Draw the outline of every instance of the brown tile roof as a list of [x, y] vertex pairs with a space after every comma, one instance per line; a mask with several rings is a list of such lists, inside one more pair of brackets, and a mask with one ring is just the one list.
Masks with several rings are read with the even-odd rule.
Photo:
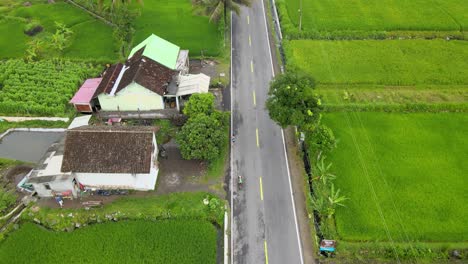
[[158, 127], [120, 126], [85, 126], [66, 131], [65, 146], [61, 172], [68, 172], [99, 173], [149, 173], [151, 164], [151, 155], [153, 151], [152, 138], [153, 140], [153, 132], [157, 132]]
[[[157, 62], [142, 55], [144, 49], [143, 48], [138, 51], [126, 62], [125, 66], [129, 68], [125, 71], [115, 92], [116, 94], [133, 82], [135, 82], [148, 89], [162, 96], [166, 93], [167, 86], [177, 72], [168, 68]], [[101, 83], [97, 89], [94, 97], [102, 93], [110, 93], [115, 82], [123, 66], [122, 64], [116, 64], [107, 69], [104, 73]]]

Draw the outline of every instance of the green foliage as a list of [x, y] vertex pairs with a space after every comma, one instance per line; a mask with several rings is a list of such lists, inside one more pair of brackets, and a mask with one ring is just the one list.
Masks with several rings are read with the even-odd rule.
[[332, 172], [331, 174], [330, 169], [332, 165], [332, 163], [325, 164], [325, 160], [326, 158], [325, 156], [321, 156], [321, 157], [317, 162], [314, 167], [313, 173], [314, 177], [314, 180], [318, 180], [325, 186], [331, 182], [332, 180], [336, 179], [336, 177]]
[[468, 57], [468, 41], [425, 40], [345, 41], [320, 41], [298, 40], [289, 42], [285, 49], [288, 56], [288, 62], [298, 67], [314, 77], [319, 84], [348, 85], [384, 85], [393, 86], [430, 85], [468, 85], [468, 61], [463, 58]]
[[[113, 219], [105, 216], [113, 216], [120, 220], [152, 220], [150, 221], [176, 219], [187, 220], [208, 221], [222, 227], [224, 218], [224, 207], [223, 203], [215, 210], [208, 205], [204, 205], [204, 199], [211, 201], [218, 198], [214, 195], [203, 192], [188, 192], [184, 193], [174, 193], [167, 195], [150, 196], [142, 198], [140, 197], [123, 197], [109, 204], [98, 210], [72, 209], [58, 209], [42, 208], [37, 212], [31, 210], [22, 215], [23, 220], [31, 221], [35, 218], [41, 221], [42, 225], [52, 230], [61, 231], [68, 229], [73, 229], [76, 222], [82, 225], [105, 222], [111, 222]], [[67, 215], [72, 213], [73, 217], [61, 217], [61, 214]]]
[[164, 144], [168, 142], [173, 138], [175, 138], [176, 133], [178, 129], [176, 126], [174, 126], [170, 120], [160, 119], [158, 119], [153, 122], [153, 125], [158, 126], [160, 130], [156, 133], [157, 143], [160, 144]]
[[190, 117], [186, 124], [185, 124], [177, 135], [176, 139], [180, 146], [180, 149], [183, 159], [198, 159], [212, 161], [219, 157], [221, 149], [227, 140], [222, 123], [223, 120], [220, 120], [213, 115], [198, 114], [198, 115]]
[[201, 6], [204, 10], [204, 13], [210, 17], [210, 21], [219, 22], [222, 15], [225, 25], [227, 22], [227, 17], [229, 12], [231, 11], [239, 15], [241, 6], [245, 6], [250, 7], [251, 5], [251, 0], [195, 0], [193, 4]]
[[215, 110], [215, 98], [213, 94], [209, 93], [204, 93], [200, 94], [193, 94], [185, 105], [183, 111], [183, 113], [189, 117], [191, 117], [195, 116], [199, 114], [211, 115]]
[[465, 241], [468, 230], [465, 219], [468, 208], [466, 197], [466, 173], [468, 166], [466, 162], [467, 146], [466, 142], [468, 115], [459, 113], [415, 113], [411, 114], [397, 113], [346, 113], [326, 113], [322, 122], [332, 128], [336, 136], [340, 141], [340, 147], [327, 156], [333, 163], [333, 170], [338, 176], [334, 183], [350, 200], [346, 201], [346, 207], [336, 207], [336, 226], [341, 238], [348, 241], [388, 241], [388, 237], [383, 225], [383, 215], [389, 233], [394, 241], [402, 242], [415, 241], [431, 241], [448, 242]]
[[86, 78], [97, 75], [101, 70], [88, 63], [54, 59], [27, 63], [21, 60], [9, 60], [4, 62], [0, 62], [0, 95], [0, 113], [9, 114], [44, 115], [63, 115], [67, 113], [68, 106], [68, 102], [79, 86]]
[[0, 188], [0, 215], [4, 214], [7, 210], [10, 207], [15, 204], [16, 200], [16, 193], [15, 195], [14, 191], [9, 191], [5, 190], [2, 188]]
[[423, 0], [408, 1], [400, 0], [372, 0], [368, 1], [356, 0], [347, 1], [333, 0], [324, 2], [316, 1], [302, 1], [302, 31], [299, 31], [299, 10], [301, 1], [293, 0], [281, 0], [277, 1], [279, 12], [281, 16], [282, 27], [286, 37], [295, 38], [304, 38], [359, 39], [380, 38], [391, 37], [391, 35], [402, 36], [425, 37], [436, 35], [443, 38], [454, 35], [463, 36], [460, 31], [468, 25], [468, 9], [463, 0], [437, 0], [432, 5]]
[[279, 75], [272, 81], [269, 92], [269, 97], [266, 103], [267, 108], [272, 119], [277, 122], [280, 126], [285, 127], [291, 125], [297, 126], [304, 131], [313, 131], [320, 121], [321, 100], [320, 100], [313, 90], [315, 86], [314, 80], [307, 76], [299, 72], [289, 70], [285, 74]]
[[[314, 130], [306, 134], [306, 140], [308, 148], [311, 152], [317, 155], [320, 153], [328, 153], [332, 151], [332, 150], [336, 148], [336, 140], [333, 132], [330, 128], [325, 125], [321, 124], [321, 125], [317, 126]], [[314, 154], [313, 158], [317, 157]]]
[[51, 42], [54, 47], [60, 51], [64, 51], [62, 50], [70, 43], [68, 43], [73, 32], [71, 29], [67, 28], [64, 24], [57, 22], [55, 22], [56, 29], [55, 33], [51, 36]]
[[19, 230], [13, 232], [0, 246], [0, 258], [4, 260], [13, 259], [18, 263], [32, 262], [37, 263], [63, 263], [64, 259], [71, 263], [109, 263], [113, 262], [128, 263], [216, 263], [217, 231], [211, 223], [205, 221], [189, 220], [168, 220], [155, 222], [147, 221], [127, 221], [115, 223], [109, 223], [89, 226], [72, 232], [55, 232], [44, 229], [31, 223], [27, 223], [21, 226]]

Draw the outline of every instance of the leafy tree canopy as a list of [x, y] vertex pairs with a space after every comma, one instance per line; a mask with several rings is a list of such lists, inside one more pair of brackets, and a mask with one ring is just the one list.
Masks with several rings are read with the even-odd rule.
[[324, 125], [318, 125], [314, 130], [307, 133], [306, 137], [306, 141], [309, 147], [316, 153], [321, 152], [330, 153], [336, 146], [336, 140], [333, 131], [328, 127]]
[[218, 116], [214, 115], [207, 115], [202, 113], [197, 115], [190, 117], [186, 124], [185, 124], [177, 135], [176, 139], [180, 146], [180, 149], [183, 159], [198, 159], [211, 161], [217, 158], [220, 154], [220, 149], [225, 141], [228, 139], [222, 125], [223, 119], [225, 119], [223, 114]]
[[276, 77], [272, 82], [270, 87], [269, 96], [266, 105], [272, 119], [276, 121], [283, 128], [289, 125], [293, 125], [297, 126], [304, 131], [313, 131], [320, 121], [321, 101], [319, 97], [314, 92], [315, 83], [313, 79], [306, 75], [295, 70], [292, 70]]
[[189, 117], [192, 117], [201, 114], [209, 115], [213, 113], [215, 109], [214, 95], [210, 93], [204, 93], [202, 94], [193, 94], [185, 105], [183, 111], [183, 113]]

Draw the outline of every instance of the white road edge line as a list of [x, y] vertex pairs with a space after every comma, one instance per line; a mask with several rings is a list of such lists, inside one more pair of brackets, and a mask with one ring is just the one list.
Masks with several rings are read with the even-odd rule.
[[[230, 199], [231, 205], [231, 216], [230, 214], [231, 222], [231, 235], [230, 233], [231, 239], [231, 264], [235, 263], [234, 262], [234, 222], [233, 213], [234, 209], [233, 196], [234, 192], [233, 191], [233, 175], [234, 171], [233, 164], [233, 145], [232, 143], [230, 154], [230, 164], [231, 168], [230, 172], [231, 176], [230, 183], [231, 195]], [[233, 32], [232, 24], [232, 20], [233, 16], [231, 10], [230, 19], [231, 17], [230, 26], [231, 44], [230, 49], [231, 49], [230, 53], [231, 55], [230, 62], [231, 66], [230, 73], [230, 96], [231, 96], [230, 100], [231, 106], [230, 104], [231, 116], [231, 136], [233, 136], [233, 82], [233, 62], [232, 64], [233, 58], [232, 56], [233, 52], [233, 45], [232, 30]], [[228, 264], [225, 257], [224, 264]], [[227, 245], [224, 246], [227, 247]]]
[[[301, 263], [302, 264], [304, 263], [303, 258], [302, 248], [301, 244], [299, 231], [297, 219], [296, 210], [294, 201], [294, 197], [292, 187], [290, 171], [288, 157], [286, 150], [286, 147], [284, 135], [284, 131], [281, 127], [281, 132], [283, 144], [284, 153], [286, 161], [286, 165], [287, 169], [289, 185], [290, 188], [291, 200], [293, 208], [293, 212], [295, 223], [298, 244]], [[265, 10], [264, 5], [264, 0], [262, 0], [262, 7], [264, 16], [265, 26], [267, 38], [267, 42], [269, 50], [270, 59], [272, 70], [272, 76], [275, 77], [274, 69], [271, 51], [271, 48], [269, 40], [268, 28]]]

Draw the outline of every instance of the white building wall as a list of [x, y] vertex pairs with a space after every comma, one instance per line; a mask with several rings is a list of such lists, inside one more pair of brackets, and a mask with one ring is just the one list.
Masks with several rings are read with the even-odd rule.
[[[63, 180], [47, 182], [39, 183], [32, 183], [34, 189], [40, 197], [52, 197], [53, 195], [53, 191], [57, 193], [69, 191], [72, 191], [73, 196], [76, 197], [77, 193], [72, 182], [73, 178], [74, 177], [70, 177], [70, 179], [65, 181]], [[49, 184], [49, 185], [51, 189], [49, 190], [45, 188], [45, 184]]]
[[153, 169], [147, 174], [135, 174], [113, 173], [74, 173], [78, 181], [82, 184], [88, 187], [96, 188], [101, 189], [124, 189], [147, 190], [154, 190], [157, 177], [158, 173], [158, 169]]

